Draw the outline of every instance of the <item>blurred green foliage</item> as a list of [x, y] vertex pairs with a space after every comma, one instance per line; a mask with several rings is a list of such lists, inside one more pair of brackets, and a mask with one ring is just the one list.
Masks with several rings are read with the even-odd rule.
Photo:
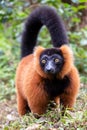
[[[25, 19], [26, 19], [31, 11], [31, 9], [33, 5], [38, 3], [44, 5], [54, 6], [57, 10], [59, 14], [60, 14], [64, 21], [68, 31], [67, 32], [69, 39], [70, 44], [72, 47], [73, 51], [75, 55], [75, 63], [78, 68], [82, 78], [82, 80], [86, 81], [85, 75], [86, 77], [87, 73], [87, 27], [81, 28], [80, 28], [79, 24], [81, 21], [81, 19], [79, 17], [81, 14], [80, 10], [86, 8], [85, 5], [78, 5], [76, 8], [73, 4], [73, 6], [66, 3], [62, 3], [61, 0], [39, 0], [33, 1], [33, 2], [32, 6], [30, 5], [32, 4], [27, 1], [23, 0], [20, 1], [16, 0], [0, 0], [0, 92], [2, 91], [2, 93], [0, 93], [0, 97], [2, 99], [4, 94], [4, 97], [9, 97], [9, 93], [10, 94], [14, 93], [14, 86], [15, 73], [17, 65], [20, 59], [20, 46], [21, 32], [22, 32]], [[51, 40], [50, 35], [48, 31], [45, 27], [43, 27], [38, 38], [38, 43], [43, 46], [48, 47], [52, 46], [50, 44]], [[76, 3], [83, 3], [87, 1], [85, 0], [73, 0], [75, 4]], [[76, 26], [76, 28], [73, 32], [72, 30], [73, 26], [75, 28]], [[84, 75], [84, 79], [83, 77]]]

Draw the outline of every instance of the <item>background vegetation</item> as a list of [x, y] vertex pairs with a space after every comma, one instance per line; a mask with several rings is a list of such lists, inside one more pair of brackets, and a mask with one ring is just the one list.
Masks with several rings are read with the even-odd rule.
[[[79, 100], [77, 104], [85, 102], [85, 106], [82, 104], [84, 107], [84, 113], [83, 111], [81, 118], [80, 116], [80, 120], [84, 117], [85, 117], [83, 122], [82, 123], [82, 127], [80, 126], [80, 122], [78, 123], [81, 129], [84, 125], [84, 129], [86, 128], [84, 124], [87, 123], [87, 105], [86, 101], [87, 97], [86, 94], [87, 90], [86, 86], [87, 80], [87, 5], [86, 0], [20, 0], [22, 1], [14, 0], [0, 0], [0, 96], [1, 108], [4, 107], [4, 110], [0, 112], [3, 115], [8, 107], [6, 107], [6, 102], [10, 104], [10, 109], [12, 104], [15, 104], [15, 81], [14, 83], [16, 68], [18, 63], [20, 59], [20, 49], [21, 33], [23, 29], [24, 22], [32, 10], [37, 7], [41, 5], [47, 5], [55, 7], [58, 12], [61, 16], [65, 23], [66, 29], [67, 27], [67, 32], [69, 39], [70, 44], [73, 50], [75, 57], [75, 63], [80, 73], [81, 81], [82, 82], [81, 86], [83, 86], [80, 95], [83, 95], [82, 96], [81, 100], [79, 95]], [[9, 122], [10, 126], [4, 128], [5, 130], [12, 129], [16, 129], [15, 126], [19, 127], [17, 129], [24, 128], [24, 130], [27, 126], [29, 121], [30, 121], [32, 125], [32, 122], [36, 122], [37, 124], [37, 120], [34, 119], [34, 117], [30, 116], [31, 118], [26, 117], [20, 120], [16, 112], [14, 116], [18, 117], [18, 121], [20, 121], [20, 123], [13, 121], [10, 125], [10, 120]], [[44, 27], [41, 31], [38, 40], [38, 44], [40, 44], [46, 47], [50, 47], [50, 36], [47, 29]], [[51, 119], [48, 119], [47, 123], [43, 121], [47, 119], [47, 115], [42, 119], [41, 119], [39, 123], [45, 124], [43, 128], [44, 129], [45, 129], [45, 125], [50, 124], [46, 127], [50, 129], [52, 129], [48, 126], [53, 126], [52, 121], [57, 122], [56, 112], [52, 118], [51, 114], [52, 116], [53, 114], [52, 110], [50, 115], [49, 112], [48, 113], [48, 117], [51, 116]], [[67, 129], [69, 128], [69, 124], [72, 122], [76, 120], [78, 122], [77, 119], [78, 113], [75, 115], [77, 115], [75, 120], [72, 117], [72, 115], [70, 116], [69, 117], [71, 121], [70, 123], [68, 119], [65, 119], [68, 117], [62, 118], [61, 119], [62, 123], [56, 124], [59, 125], [55, 127], [59, 128], [60, 126], [61, 130], [65, 127], [63, 123], [65, 123]], [[4, 122], [6, 126], [6, 124], [8, 119], [10, 118], [2, 118], [2, 115], [0, 118], [1, 125], [1, 129]], [[72, 128], [74, 130], [74, 127], [78, 128], [77, 127], [77, 123], [75, 121], [74, 124]], [[9, 111], [9, 112], [13, 110], [13, 108]], [[7, 116], [7, 112], [5, 116]], [[82, 108], [78, 108], [81, 109], [82, 111]], [[13, 107], [16, 108], [16, 106]]]

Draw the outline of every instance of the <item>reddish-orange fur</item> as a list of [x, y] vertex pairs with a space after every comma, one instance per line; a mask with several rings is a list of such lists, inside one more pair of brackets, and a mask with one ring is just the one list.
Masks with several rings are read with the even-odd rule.
[[[22, 60], [19, 64], [18, 68], [17, 69], [16, 77], [16, 81], [17, 97], [18, 111], [20, 115], [24, 115], [26, 112], [26, 107], [28, 104], [30, 108], [32, 113], [43, 114], [46, 110], [47, 105], [49, 101], [49, 98], [47, 94], [43, 88], [43, 82], [42, 77], [52, 79], [52, 76], [49, 76], [43, 72], [40, 66], [39, 61], [40, 54], [44, 51], [44, 48], [42, 47], [37, 47], [34, 52], [34, 54], [31, 54], [22, 59]], [[74, 104], [75, 103], [79, 88], [80, 84], [79, 75], [77, 70], [73, 63], [73, 56], [72, 52], [68, 46], [64, 45], [63, 46], [59, 48], [62, 52], [65, 62], [65, 63], [61, 71], [56, 77], [61, 79], [66, 75], [68, 75], [70, 79], [70, 86], [65, 89], [63, 94], [60, 95], [60, 97], [57, 97], [54, 99], [57, 104], [59, 103], [59, 99], [61, 100], [64, 107], [67, 107], [72, 108]]]

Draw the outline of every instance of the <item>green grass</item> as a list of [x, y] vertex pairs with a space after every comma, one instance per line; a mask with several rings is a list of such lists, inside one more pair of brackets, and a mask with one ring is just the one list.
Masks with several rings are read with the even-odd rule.
[[[78, 96], [76, 104], [73, 111], [70, 111], [66, 109], [65, 115], [63, 116], [61, 116], [61, 112], [59, 108], [49, 108], [48, 106], [47, 112], [38, 119], [35, 118], [32, 113], [30, 113], [20, 118], [17, 112], [16, 98], [15, 95], [11, 96], [11, 98], [10, 100], [6, 100], [0, 104], [0, 106], [4, 108], [2, 112], [3, 115], [2, 120], [1, 122], [5, 124], [1, 124], [1, 126], [3, 129], [4, 130], [26, 130], [24, 129], [28, 128], [28, 130], [76, 130], [86, 130], [87, 128], [87, 87], [86, 89], [83, 85], [84, 88], [81, 88]], [[6, 107], [6, 103], [8, 104]]]

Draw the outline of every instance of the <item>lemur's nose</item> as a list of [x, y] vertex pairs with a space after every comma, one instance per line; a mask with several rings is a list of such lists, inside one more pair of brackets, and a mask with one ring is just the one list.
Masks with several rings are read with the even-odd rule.
[[54, 73], [54, 69], [52, 68], [47, 68], [46, 71], [48, 73]]

